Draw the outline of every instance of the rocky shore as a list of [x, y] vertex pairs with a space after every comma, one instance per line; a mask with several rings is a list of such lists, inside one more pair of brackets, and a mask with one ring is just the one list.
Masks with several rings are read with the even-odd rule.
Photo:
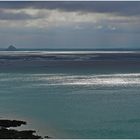
[[[0, 122], [0, 139], [43, 139], [43, 137], [38, 135], [37, 135], [35, 130], [24, 130], [20, 131], [12, 128], [10, 127], [18, 127], [22, 125], [25, 125], [28, 124], [24, 121], [14, 120], [7, 120], [1, 119]], [[45, 136], [45, 138], [50, 138], [49, 136]]]

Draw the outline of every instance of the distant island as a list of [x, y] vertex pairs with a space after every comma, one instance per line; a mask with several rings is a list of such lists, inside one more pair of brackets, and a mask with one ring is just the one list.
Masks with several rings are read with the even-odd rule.
[[17, 50], [15, 46], [11, 45], [5, 50], [8, 51], [16, 51]]

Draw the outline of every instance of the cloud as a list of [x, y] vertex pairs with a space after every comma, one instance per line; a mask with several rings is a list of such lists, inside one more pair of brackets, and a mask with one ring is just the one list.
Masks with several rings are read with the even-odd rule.
[[56, 10], [54, 9], [70, 12], [78, 11], [82, 13], [83, 12], [87, 12], [104, 13], [110, 13], [122, 16], [133, 16], [140, 15], [140, 2], [138, 1], [132, 2], [134, 1], [104, 1], [106, 2], [100, 1], [79, 1], [81, 2], [77, 1], [41, 1], [43, 2], [36, 1], [20, 1], [22, 2], [16, 1], [1, 1], [0, 4], [0, 8], [11, 9], [21, 9], [26, 8], [41, 9], [45, 9]]
[[[93, 13], [81, 14], [78, 13], [80, 12], [68, 12], [56, 10], [39, 9], [17, 9], [19, 10], [12, 9], [8, 10], [7, 9], [3, 10], [0, 10], [3, 12], [0, 12], [0, 27], [7, 27], [5, 26], [12, 27], [23, 27], [42, 28], [46, 29], [49, 27], [70, 26], [75, 26], [73, 25], [77, 24], [77, 26], [82, 23], [88, 23], [95, 24], [98, 20], [103, 18], [105, 15]], [[10, 24], [9, 22], [10, 19]], [[17, 20], [16, 22], [14, 21]]]
[[1, 9], [0, 10], [0, 20], [25, 20], [34, 19], [41, 18], [37, 16], [33, 16], [24, 12], [20, 11], [15, 12], [10, 10], [10, 11], [5, 10]]
[[[140, 12], [140, 2], [136, 2], [128, 1], [129, 2], [121, 1], [105, 1], [107, 2], [101, 1], [48, 1], [0, 1], [0, 26], [3, 27], [9, 25], [7, 26], [14, 27], [30, 27], [43, 28], [47, 29], [48, 27], [55, 26], [66, 26], [68, 25], [79, 26], [79, 24], [83, 23], [87, 24], [88, 23], [94, 24], [96, 26], [100, 25], [102, 26], [105, 24], [133, 24], [138, 23], [139, 25], [140, 20], [139, 16]], [[84, 28], [81, 26], [80, 24], [80, 28]], [[10, 19], [10, 24], [9, 22]], [[14, 21], [17, 20], [16, 22]], [[72, 25], [75, 24], [77, 25]], [[110, 25], [113, 26], [115, 25]]]
[[[42, 29], [47, 31], [48, 29], [53, 28], [59, 28], [63, 30], [66, 28], [74, 29], [78, 30], [82, 30], [88, 27], [95, 29], [99, 31], [103, 31], [106, 32], [107, 30], [116, 31], [114, 32], [121, 31], [132, 31], [136, 30], [135, 31], [139, 30], [139, 27], [140, 19], [138, 15], [140, 10], [140, 2], [124, 2], [120, 1], [116, 2], [110, 1], [103, 2], [91, 1], [59, 1], [41, 1], [43, 2], [35, 1], [1, 1], [0, 4], [0, 28], [17, 28], [21, 30], [21, 28], [25, 28]], [[136, 14], [133, 13], [138, 13]]]

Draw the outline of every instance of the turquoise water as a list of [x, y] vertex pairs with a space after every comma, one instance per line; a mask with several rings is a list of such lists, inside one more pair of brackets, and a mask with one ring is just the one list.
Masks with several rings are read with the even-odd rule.
[[39, 66], [35, 64], [30, 66], [22, 66], [17, 63], [13, 65], [14, 61], [8, 62], [10, 65], [6, 66], [1, 65], [0, 76], [0, 113], [1, 117], [15, 117], [19, 119], [24, 119], [28, 121], [31, 128], [36, 128], [37, 132], [43, 135], [48, 135], [54, 138], [140, 138], [140, 72], [139, 59], [132, 61], [130, 61], [130, 57], [122, 61], [118, 60], [114, 61], [111, 56], [111, 62], [107, 59], [105, 62], [84, 60], [78, 61], [71, 61], [61, 62], [52, 61], [48, 64]]

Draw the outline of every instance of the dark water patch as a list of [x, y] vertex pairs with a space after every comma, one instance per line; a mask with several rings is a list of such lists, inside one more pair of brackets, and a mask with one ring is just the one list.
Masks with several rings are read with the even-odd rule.
[[121, 123], [121, 124], [124, 123], [140, 123], [140, 119], [131, 119], [127, 120], [123, 119], [125, 120], [117, 120], [107, 122], [109, 123], [118, 123], [116, 124]]

